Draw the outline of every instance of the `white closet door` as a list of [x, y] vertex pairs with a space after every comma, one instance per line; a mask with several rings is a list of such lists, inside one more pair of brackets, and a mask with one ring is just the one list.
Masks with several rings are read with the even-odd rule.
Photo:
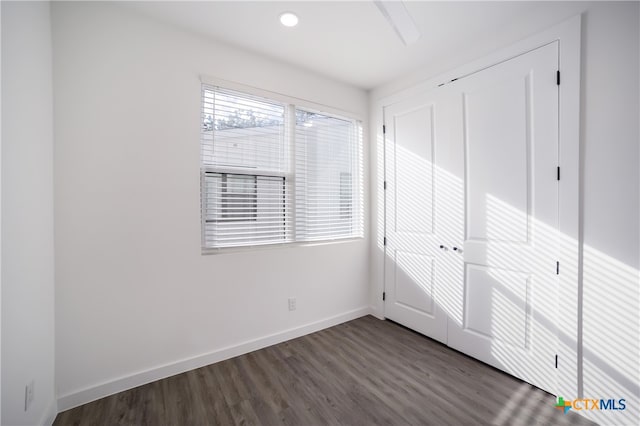
[[451, 278], [452, 268], [448, 262], [456, 261], [440, 246], [444, 244], [449, 227], [440, 205], [446, 194], [442, 187], [444, 183], [442, 170], [447, 167], [448, 155], [447, 126], [441, 121], [448, 115], [445, 104], [440, 96], [441, 90], [418, 94], [404, 101], [384, 108], [385, 134], [386, 199], [385, 316], [446, 344], [447, 335], [447, 316], [441, 302], [443, 285]]
[[449, 304], [448, 342], [450, 346], [548, 391], [555, 390], [555, 358], [557, 346], [556, 299], [557, 284], [556, 265], [557, 256], [558, 186], [557, 174], [558, 156], [558, 87], [555, 79], [558, 66], [558, 46], [555, 42], [449, 84], [457, 111], [452, 117], [452, 149], [457, 150], [458, 165], [455, 174], [463, 179], [465, 191], [465, 212], [464, 241], [455, 241], [463, 248], [454, 254], [464, 260], [464, 280], [451, 280], [446, 287]]

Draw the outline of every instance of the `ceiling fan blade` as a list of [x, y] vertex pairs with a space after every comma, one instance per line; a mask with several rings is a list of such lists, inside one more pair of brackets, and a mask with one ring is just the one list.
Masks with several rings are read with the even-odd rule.
[[420, 38], [421, 34], [411, 16], [402, 1], [392, 1], [374, 0], [374, 2], [406, 46], [416, 42]]

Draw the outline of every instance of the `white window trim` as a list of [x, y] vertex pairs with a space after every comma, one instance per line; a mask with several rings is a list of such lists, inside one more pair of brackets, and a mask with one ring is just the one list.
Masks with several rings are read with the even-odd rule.
[[[365, 238], [367, 214], [365, 204], [366, 195], [364, 157], [365, 153], [364, 140], [364, 131], [365, 121], [361, 114], [355, 113], [312, 101], [283, 94], [232, 81], [204, 75], [200, 75], [200, 88], [203, 84], [240, 92], [280, 102], [287, 106], [288, 115], [285, 126], [285, 138], [289, 138], [295, 131], [295, 107], [343, 119], [352, 120], [356, 123], [356, 131], [360, 132], [359, 173], [356, 183], [360, 189], [359, 209], [361, 209], [362, 235], [356, 236], [335, 237], [316, 241], [295, 241], [225, 247], [205, 247], [205, 218], [201, 211], [201, 255], [209, 255], [228, 254], [259, 250], [268, 250], [299, 247], [305, 247], [361, 241]], [[270, 175], [280, 175], [289, 180], [291, 185], [295, 189], [295, 143], [290, 143], [291, 172], [279, 174], [269, 170]], [[203, 171], [220, 173], [220, 171], [226, 172], [224, 168], [203, 167], [199, 158], [200, 189], [202, 188], [204, 176]], [[289, 217], [295, 234], [296, 217], [295, 212], [295, 193], [290, 202], [293, 214]], [[230, 168], [228, 173], [237, 173], [237, 169]], [[202, 202], [202, 192], [199, 198]]]

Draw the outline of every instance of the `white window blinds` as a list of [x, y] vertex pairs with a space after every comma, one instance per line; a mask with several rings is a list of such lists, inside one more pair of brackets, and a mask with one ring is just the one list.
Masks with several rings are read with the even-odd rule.
[[285, 106], [276, 102], [248, 95], [213, 87], [203, 86], [202, 96], [201, 167], [201, 199], [203, 211], [203, 247], [215, 248], [278, 243], [292, 241], [289, 166], [289, 151], [285, 136]]
[[299, 241], [314, 241], [363, 236], [362, 204], [361, 126], [354, 120], [350, 120], [239, 92], [202, 84], [201, 147], [201, 176], [202, 244], [204, 249], [285, 243]]
[[296, 113], [295, 138], [295, 172], [296, 238], [302, 241], [313, 241], [358, 236], [362, 235], [361, 195], [359, 154], [360, 154], [359, 127], [354, 120], [347, 120], [297, 108]]

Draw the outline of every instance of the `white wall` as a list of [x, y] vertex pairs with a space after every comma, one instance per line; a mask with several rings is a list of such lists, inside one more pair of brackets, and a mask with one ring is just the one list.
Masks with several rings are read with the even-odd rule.
[[[583, 18], [582, 116], [581, 121], [584, 177], [583, 210], [584, 225], [583, 308], [583, 385], [585, 397], [611, 394], [611, 398], [627, 398], [628, 411], [635, 417], [627, 417], [626, 423], [640, 419], [640, 287], [638, 276], [640, 265], [639, 217], [640, 111], [640, 64], [640, 3], [590, 5]], [[598, 422], [611, 423], [611, 416], [603, 412], [597, 418]]]
[[[259, 338], [255, 346], [361, 315], [368, 311], [368, 240], [360, 240], [336, 244], [272, 249], [220, 255], [201, 256], [199, 189], [200, 74], [226, 79], [328, 105], [367, 117], [367, 93], [262, 57], [192, 35], [137, 16], [116, 4], [56, 3], [52, 5], [55, 107], [56, 369], [60, 410], [113, 392], [237, 353], [232, 347]], [[297, 310], [289, 313], [286, 298], [297, 296]], [[316, 326], [285, 334], [281, 332], [317, 322]]]
[[[53, 232], [53, 125], [51, 59], [51, 33], [49, 4], [45, 2], [21, 3], [2, 2], [2, 255], [2, 425], [27, 425], [51, 423], [56, 413], [54, 382], [54, 275]], [[35, 383], [34, 401], [28, 411], [24, 412], [25, 386], [32, 381]]]
[[[582, 396], [588, 398], [625, 398], [628, 406], [624, 413], [588, 412], [599, 422], [606, 424], [634, 422], [640, 412], [640, 365], [640, 296], [639, 173], [639, 91], [640, 11], [638, 2], [567, 2], [551, 5], [545, 18], [549, 26], [560, 22], [572, 15], [583, 14], [582, 49], [581, 134], [583, 202], [582, 211], [583, 226], [582, 316], [583, 375], [576, 378], [578, 389], [582, 388]], [[446, 64], [430, 64], [424, 69], [375, 89], [370, 93], [370, 106], [375, 106], [378, 100], [415, 85], [448, 69], [476, 59], [484, 52], [480, 48], [475, 54], [464, 58], [453, 54]], [[379, 241], [374, 242], [382, 211], [373, 207], [372, 212], [372, 283], [370, 299], [377, 316], [382, 315]], [[372, 183], [379, 179], [381, 156], [373, 149], [372, 154]], [[505, 37], [496, 41], [495, 49], [507, 46], [518, 40]], [[379, 112], [372, 108], [372, 127]], [[372, 190], [372, 206], [380, 203]], [[567, 400], [579, 395], [564, 395]]]

